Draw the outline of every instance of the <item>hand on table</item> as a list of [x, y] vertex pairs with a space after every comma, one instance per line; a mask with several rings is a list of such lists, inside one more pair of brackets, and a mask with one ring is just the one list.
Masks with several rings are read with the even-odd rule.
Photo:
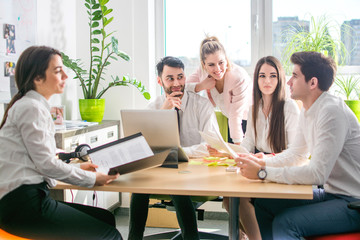
[[95, 186], [101, 186], [109, 183], [113, 181], [114, 180], [119, 177], [119, 174], [113, 175], [108, 175], [100, 172], [96, 172], [96, 179]]
[[225, 157], [232, 158], [230, 154], [218, 151], [217, 149], [210, 147], [212, 146], [207, 145], [207, 149], [208, 151], [210, 156], [215, 157]]
[[235, 160], [243, 176], [248, 178], [251, 179], [259, 179], [257, 174], [262, 166], [265, 166], [265, 161], [254, 156], [250, 154], [239, 154], [239, 158], [236, 158]]

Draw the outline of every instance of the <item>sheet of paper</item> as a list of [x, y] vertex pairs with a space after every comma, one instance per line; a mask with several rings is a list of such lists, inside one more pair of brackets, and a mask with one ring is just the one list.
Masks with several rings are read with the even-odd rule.
[[153, 156], [154, 154], [143, 136], [140, 136], [129, 140], [100, 150], [89, 154], [91, 159], [93, 163], [99, 166], [97, 169], [97, 172], [108, 173], [110, 168], [111, 168], [125, 164], [134, 161], [148, 157]]
[[222, 137], [220, 133], [217, 131], [214, 133], [217, 135], [217, 139], [221, 142], [222, 145], [224, 145], [226, 150], [224, 151], [227, 151], [234, 159], [238, 157], [238, 155], [233, 149], [229, 147], [227, 143], [226, 144]]
[[248, 151], [242, 147], [238, 145], [226, 143], [223, 139], [219, 132], [213, 133], [206, 133], [199, 131], [199, 132], [204, 140], [212, 147], [218, 150], [220, 150], [224, 151], [229, 154], [234, 158], [238, 158], [238, 154], [236, 153], [248, 153]]

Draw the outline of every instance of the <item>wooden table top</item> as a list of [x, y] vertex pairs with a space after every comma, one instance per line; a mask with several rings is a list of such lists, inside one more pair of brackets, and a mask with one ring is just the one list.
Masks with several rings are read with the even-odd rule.
[[[312, 185], [290, 185], [267, 182], [263, 182], [259, 180], [250, 180], [243, 177], [240, 173], [232, 172], [226, 172], [226, 167], [222, 166], [211, 167], [204, 165], [194, 165], [186, 163], [180, 163], [178, 169], [157, 167], [122, 175], [116, 180], [105, 186], [94, 187], [90, 190], [123, 192], [140, 193], [163, 194], [203, 196], [249, 197], [262, 198], [304, 199], [313, 199]], [[53, 189], [70, 189], [89, 190], [89, 188], [80, 187], [58, 182], [58, 185]]]

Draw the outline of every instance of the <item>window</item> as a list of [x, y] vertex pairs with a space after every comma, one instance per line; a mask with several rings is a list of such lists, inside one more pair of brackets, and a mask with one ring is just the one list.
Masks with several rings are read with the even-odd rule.
[[230, 60], [242, 66], [249, 66], [251, 62], [251, 0], [221, 0], [183, 0], [179, 1], [173, 0], [164, 0], [165, 12], [165, 55], [169, 55], [179, 57], [185, 63], [185, 71], [187, 75], [193, 73], [200, 65], [199, 52], [201, 41], [207, 36], [216, 36], [224, 46]]
[[[356, 65], [360, 66], [360, 15], [358, 9], [360, 9], [360, 2], [356, 0], [343, 0], [340, 5], [338, 0], [305, 0], [297, 3], [295, 8], [293, 1], [283, 0], [273, 0], [273, 26], [272, 30], [273, 48], [273, 54], [280, 59], [284, 48], [287, 43], [283, 33], [290, 27], [301, 28], [312, 31], [313, 27], [311, 23], [311, 17], [315, 18], [315, 22], [319, 22], [321, 17], [327, 22], [326, 25], [329, 29], [329, 33], [333, 39], [343, 43], [349, 53], [348, 59], [346, 60], [345, 65]], [[351, 26], [345, 31], [341, 31], [345, 25]]]
[[165, 16], [165, 54], [180, 57], [186, 65], [187, 74], [194, 72], [199, 65], [199, 51], [200, 43], [206, 34], [217, 36], [224, 46], [231, 60], [247, 69], [251, 74], [258, 58], [268, 55], [274, 55], [280, 59], [286, 41], [280, 33], [289, 26], [302, 26], [311, 30], [310, 22], [311, 18], [317, 19], [323, 15], [340, 27], [345, 23], [351, 26], [352, 32], [346, 37], [330, 31], [333, 37], [342, 41], [350, 53], [345, 69], [353, 69], [349, 72], [359, 71], [360, 62], [360, 15], [358, 11], [360, 7], [360, 0], [343, 0], [340, 5], [338, 0], [306, 0], [299, 2], [294, 7], [294, 2], [286, 0], [226, 0], [222, 1], [214, 0], [184, 0], [180, 1], [170, 0], [163, 0]]

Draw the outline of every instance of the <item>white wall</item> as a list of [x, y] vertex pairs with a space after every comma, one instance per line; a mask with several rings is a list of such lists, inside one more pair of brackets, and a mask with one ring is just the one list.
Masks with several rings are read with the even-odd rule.
[[[37, 44], [50, 46], [66, 53], [71, 56], [76, 57], [76, 26], [75, 22], [76, 10], [76, 2], [72, 0], [37, 0]], [[77, 99], [77, 82], [72, 79], [73, 75], [67, 68], [66, 71], [69, 76], [64, 93], [60, 95], [54, 95], [50, 100], [51, 104], [56, 105], [66, 105], [66, 119], [77, 119], [78, 107], [75, 99]]]

